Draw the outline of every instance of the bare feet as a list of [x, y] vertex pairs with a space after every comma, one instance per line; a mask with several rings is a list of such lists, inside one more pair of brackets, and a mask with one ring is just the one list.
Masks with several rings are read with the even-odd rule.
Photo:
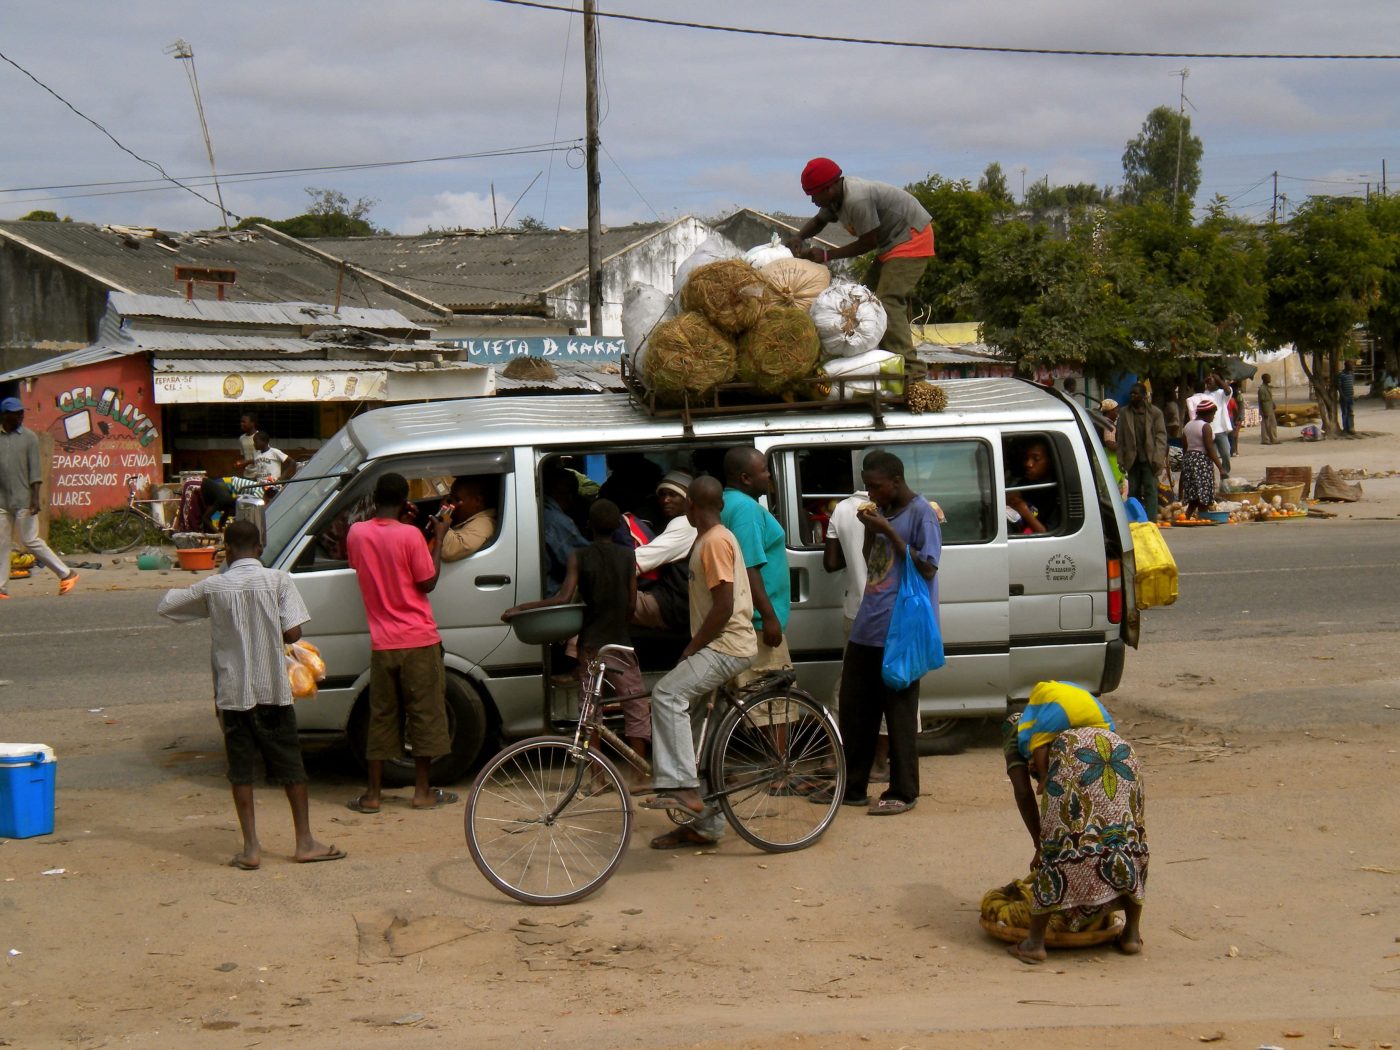
[[1028, 947], [1029, 941], [1024, 941], [1014, 944], [1008, 945], [1007, 952], [1020, 961], [1029, 965], [1037, 965], [1044, 962], [1047, 957], [1046, 949], [1042, 946], [1037, 949]]
[[1134, 932], [1131, 937], [1126, 929], [1116, 940], [1117, 949], [1124, 955], [1136, 955], [1141, 953], [1143, 948], [1143, 942], [1140, 934]]
[[228, 866], [247, 871], [259, 870], [260, 864], [260, 856], [259, 852], [246, 850], [233, 856], [228, 862]]

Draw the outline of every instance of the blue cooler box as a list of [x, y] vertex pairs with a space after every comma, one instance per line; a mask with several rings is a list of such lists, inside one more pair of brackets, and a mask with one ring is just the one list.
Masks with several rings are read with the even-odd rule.
[[56, 764], [52, 748], [39, 744], [0, 744], [0, 838], [19, 839], [51, 834], [54, 828], [55, 788]]

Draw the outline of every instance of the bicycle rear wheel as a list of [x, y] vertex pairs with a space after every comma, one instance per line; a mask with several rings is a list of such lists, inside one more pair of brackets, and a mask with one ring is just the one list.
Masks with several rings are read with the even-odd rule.
[[102, 554], [117, 554], [131, 549], [140, 543], [146, 530], [146, 522], [134, 509], [124, 508], [96, 516], [89, 524], [85, 536], [87, 544], [94, 552]]
[[562, 904], [580, 900], [606, 882], [621, 861], [629, 841], [633, 815], [627, 788], [614, 765], [596, 752], [576, 747], [571, 737], [538, 737], [516, 743], [497, 754], [476, 777], [465, 813], [465, 833], [471, 856], [486, 879], [507, 895], [529, 904]]
[[[739, 835], [753, 845], [768, 852], [786, 852], [805, 848], [818, 840], [837, 815], [845, 787], [845, 763], [838, 730], [826, 709], [810, 696], [791, 687], [782, 687], [745, 701], [740, 708], [728, 710], [713, 738], [708, 766], [711, 787], [724, 814]], [[808, 795], [831, 799], [829, 803], [813, 804]]]

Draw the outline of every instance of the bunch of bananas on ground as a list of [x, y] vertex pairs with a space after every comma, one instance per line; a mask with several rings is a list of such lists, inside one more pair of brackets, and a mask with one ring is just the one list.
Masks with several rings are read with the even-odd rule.
[[[1018, 879], [1000, 887], [989, 890], [982, 899], [980, 913], [982, 918], [994, 923], [1018, 929], [1029, 928], [1031, 912], [1032, 893], [1029, 880]], [[1106, 909], [1098, 915], [1086, 922], [1081, 921], [1073, 931], [1079, 933], [1093, 932], [1107, 927], [1113, 920], [1112, 912]], [[1053, 913], [1048, 928], [1051, 933], [1071, 932], [1061, 913]]]
[[926, 411], [939, 412], [946, 408], [948, 403], [947, 393], [941, 386], [921, 380], [911, 383], [906, 393], [906, 404], [911, 413], [920, 414]]
[[9, 578], [25, 578], [29, 576], [29, 571], [37, 561], [33, 554], [12, 551], [10, 557]]

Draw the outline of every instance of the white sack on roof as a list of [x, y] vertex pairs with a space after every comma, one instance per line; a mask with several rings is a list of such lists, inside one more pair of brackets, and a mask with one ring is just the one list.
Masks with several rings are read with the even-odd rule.
[[817, 328], [825, 355], [844, 357], [862, 354], [877, 347], [886, 330], [887, 316], [883, 305], [870, 289], [850, 281], [835, 281], [817, 296], [809, 311]]
[[691, 255], [679, 265], [675, 273], [673, 286], [678, 293], [683, 288], [691, 273], [700, 266], [719, 261], [740, 258], [743, 254], [739, 248], [720, 234], [713, 233], [703, 241]]
[[778, 235], [774, 233], [769, 241], [754, 247], [745, 252], [743, 259], [756, 269], [761, 269], [769, 264], [780, 260], [793, 258], [792, 252], [780, 242]]
[[623, 297], [621, 323], [623, 335], [631, 367], [638, 376], [644, 375], [644, 360], [647, 341], [656, 325], [667, 318], [671, 310], [673, 297], [651, 285], [635, 284], [628, 288]]
[[[903, 393], [904, 360], [902, 355], [878, 349], [856, 355], [833, 359], [822, 365], [822, 371], [829, 377], [862, 376], [842, 383], [834, 382], [827, 399], [836, 400], [856, 394], [873, 392], [878, 386], [884, 393], [899, 394]], [[889, 377], [879, 380], [875, 376]]]

